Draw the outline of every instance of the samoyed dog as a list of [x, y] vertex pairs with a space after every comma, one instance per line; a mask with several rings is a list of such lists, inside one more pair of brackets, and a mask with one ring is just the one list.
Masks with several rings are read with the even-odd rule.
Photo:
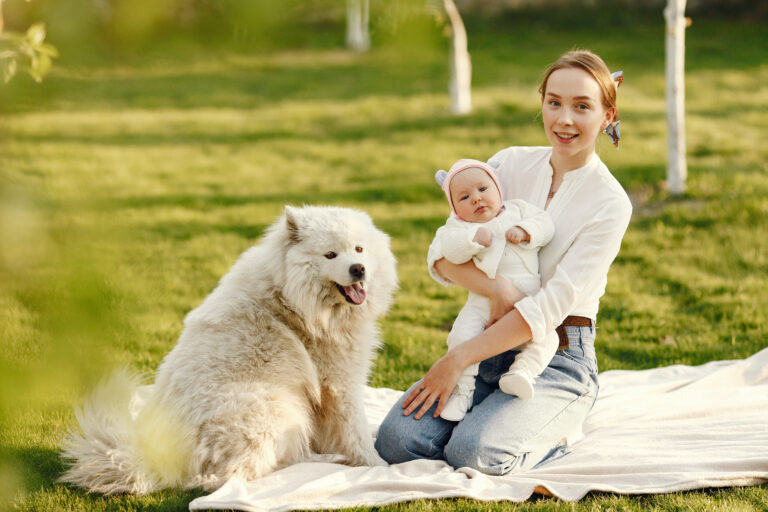
[[94, 492], [143, 494], [167, 487], [199, 487], [212, 492], [233, 475], [248, 481], [309, 457], [313, 453], [339, 453], [349, 465], [386, 465], [376, 453], [363, 409], [362, 394], [379, 340], [376, 319], [390, 307], [397, 282], [395, 263], [387, 235], [376, 228], [367, 213], [338, 207], [286, 207], [285, 212], [269, 229], [259, 244], [244, 252], [203, 303], [187, 315], [179, 341], [159, 366], [154, 385], [142, 386], [139, 378], [121, 370], [96, 388], [76, 412], [82, 432], [70, 432], [63, 443], [62, 456], [72, 463], [61, 480]]

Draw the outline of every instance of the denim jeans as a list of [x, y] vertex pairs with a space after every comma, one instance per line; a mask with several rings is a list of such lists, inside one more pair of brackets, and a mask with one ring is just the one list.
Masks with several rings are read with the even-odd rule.
[[595, 327], [568, 327], [567, 331], [570, 346], [568, 350], [558, 351], [548, 366], [534, 382], [534, 398], [525, 400], [503, 393], [498, 386], [499, 379], [508, 369], [519, 350], [511, 350], [481, 362], [476, 382], [472, 408], [459, 423], [432, 417], [437, 403], [419, 420], [414, 419], [415, 413], [404, 417], [401, 404], [418, 382], [402, 396], [389, 412], [380, 427], [375, 446], [381, 457], [391, 464], [418, 459], [444, 459], [454, 468], [469, 467], [487, 474], [499, 475], [531, 469], [540, 463], [564, 454], [567, 448], [564, 438], [578, 431], [598, 396], [597, 365], [594, 347]]

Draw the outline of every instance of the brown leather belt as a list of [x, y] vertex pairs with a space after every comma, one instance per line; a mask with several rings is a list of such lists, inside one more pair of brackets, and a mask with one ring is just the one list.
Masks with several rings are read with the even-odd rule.
[[559, 337], [559, 343], [558, 350], [567, 350], [570, 346], [570, 345], [566, 330], [566, 326], [592, 326], [592, 321], [590, 318], [579, 316], [569, 316], [564, 319], [562, 324], [555, 329]]

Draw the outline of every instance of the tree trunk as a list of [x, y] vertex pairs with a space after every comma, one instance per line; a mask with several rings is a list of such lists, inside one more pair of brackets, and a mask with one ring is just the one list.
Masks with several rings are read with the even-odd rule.
[[666, 93], [668, 129], [667, 182], [668, 188], [671, 194], [678, 195], [685, 191], [687, 174], [685, 128], [685, 95], [684, 72], [685, 44], [685, 32], [686, 20], [684, 16], [686, 0], [669, 0], [664, 13], [666, 20]]
[[451, 24], [451, 42], [450, 75], [451, 112], [455, 114], [468, 114], [471, 110], [471, 64], [470, 57], [467, 47], [467, 33], [460, 14], [453, 0], [444, 0], [444, 6]]
[[4, 25], [3, 8], [3, 0], [0, 0], [0, 33], [3, 33], [4, 29]]
[[369, 0], [347, 0], [347, 26], [346, 43], [348, 48], [357, 52], [364, 52], [370, 50], [369, 23]]

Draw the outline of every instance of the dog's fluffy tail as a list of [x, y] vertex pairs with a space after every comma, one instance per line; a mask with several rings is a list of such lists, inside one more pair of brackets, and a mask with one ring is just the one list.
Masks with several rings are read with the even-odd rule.
[[[144, 494], [179, 483], [181, 478], [179, 468], [159, 468], [152, 462], [164, 457], [167, 463], [178, 466], [178, 453], [169, 457], [165, 436], [148, 427], [157, 427], [158, 421], [146, 421], [147, 409], [158, 409], [145, 403], [151, 396], [151, 386], [142, 386], [141, 377], [121, 369], [99, 384], [75, 412], [82, 432], [69, 431], [62, 444], [62, 457], [72, 462], [70, 468], [60, 477], [61, 481], [81, 487], [89, 491], [110, 495], [120, 493]], [[156, 439], [148, 447], [146, 441], [147, 437]], [[159, 453], [151, 448], [164, 445]], [[169, 445], [178, 446], [177, 442]]]

